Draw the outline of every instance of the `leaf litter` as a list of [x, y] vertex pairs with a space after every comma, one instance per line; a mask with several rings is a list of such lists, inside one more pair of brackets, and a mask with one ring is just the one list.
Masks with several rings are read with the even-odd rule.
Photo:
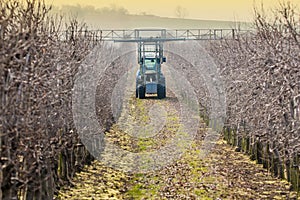
[[[85, 166], [83, 170], [74, 177], [74, 186], [67, 186], [60, 190], [57, 199], [164, 199], [210, 199], [215, 200], [230, 199], [300, 199], [295, 192], [291, 190], [291, 186], [287, 181], [278, 179], [270, 175], [266, 169], [252, 161], [244, 154], [237, 152], [224, 141], [219, 140], [210, 154], [203, 159], [199, 157], [202, 142], [201, 138], [205, 135], [205, 123], [201, 121], [198, 133], [197, 138], [178, 160], [161, 170], [153, 171], [145, 174], [139, 173], [135, 174], [123, 172], [106, 166], [97, 160], [93, 161], [91, 165]], [[160, 132], [155, 137], [143, 139], [133, 138], [118, 128], [118, 124], [113, 125], [105, 135], [115, 144], [126, 150], [134, 152], [139, 152], [159, 149], [162, 146], [167, 142], [168, 138], [173, 136], [180, 126], [177, 112], [179, 108], [178, 102], [171, 97], [158, 101], [152, 98], [141, 100], [133, 98], [129, 101], [129, 105], [125, 107], [129, 112], [130, 117], [142, 124], [149, 123], [148, 110], [154, 102], [159, 103], [168, 111], [166, 124]]]

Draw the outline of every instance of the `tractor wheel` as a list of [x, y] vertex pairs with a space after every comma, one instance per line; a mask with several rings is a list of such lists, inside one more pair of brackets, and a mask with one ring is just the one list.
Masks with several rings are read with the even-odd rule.
[[141, 86], [139, 86], [138, 89], [138, 93], [139, 99], [144, 99], [145, 97], [145, 87]]
[[167, 87], [163, 86], [163, 98], [166, 98], [166, 88]]
[[136, 89], [136, 98], [140, 97], [139, 96], [139, 92], [137, 87]]
[[166, 91], [165, 86], [159, 84], [157, 90], [157, 95], [158, 99], [162, 99], [166, 97]]

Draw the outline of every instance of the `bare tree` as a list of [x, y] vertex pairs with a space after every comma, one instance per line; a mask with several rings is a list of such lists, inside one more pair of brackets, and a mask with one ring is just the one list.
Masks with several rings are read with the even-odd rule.
[[227, 121], [228, 125], [236, 130], [237, 137], [244, 137], [255, 138], [253, 141], [259, 141], [264, 144], [265, 152], [276, 158], [282, 166], [288, 162], [294, 163], [293, 158], [299, 154], [300, 150], [299, 140], [300, 132], [300, 120], [299, 116], [300, 104], [300, 87], [299, 54], [300, 50], [299, 45], [299, 29], [300, 22], [297, 17], [295, 8], [289, 3], [282, 3], [272, 17], [268, 18], [265, 14], [264, 10], [255, 9], [255, 17], [254, 26], [257, 29], [250, 34], [244, 35], [240, 34], [237, 40], [231, 41], [223, 41], [213, 46], [212, 51], [214, 55], [218, 58], [220, 69], [225, 80], [227, 96]]
[[183, 19], [188, 16], [188, 12], [186, 8], [184, 8], [181, 6], [177, 6], [175, 9], [175, 16], [178, 18], [182, 18]]
[[65, 37], [63, 30], [62, 17], [48, 15], [51, 7], [47, 7], [43, 1], [33, 1], [27, 0], [21, 2], [17, 0], [10, 1], [6, 0], [0, 2], [0, 81], [0, 97], [1, 111], [0, 124], [1, 178], [1, 199], [16, 199], [20, 196], [24, 199], [52, 199], [57, 187], [64, 182], [69, 182], [76, 170], [90, 159], [88, 153], [82, 146], [73, 124], [71, 109], [71, 94], [74, 76], [82, 60], [94, 43], [83, 37], [82, 33], [86, 27], [73, 20], [66, 24], [67, 30], [74, 30], [72, 37]]

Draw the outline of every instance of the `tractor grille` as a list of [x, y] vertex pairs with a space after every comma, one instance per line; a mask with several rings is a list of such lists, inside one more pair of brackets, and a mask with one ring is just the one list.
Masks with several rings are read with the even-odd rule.
[[156, 94], [157, 92], [157, 83], [147, 83], [146, 86], [146, 94]]

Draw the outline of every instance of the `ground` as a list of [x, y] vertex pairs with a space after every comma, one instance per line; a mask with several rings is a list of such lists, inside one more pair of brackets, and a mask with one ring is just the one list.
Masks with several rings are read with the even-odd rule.
[[[85, 167], [81, 172], [76, 175], [73, 181], [74, 186], [67, 186], [60, 190], [57, 199], [231, 199], [297, 199], [297, 193], [291, 191], [291, 186], [287, 181], [281, 180], [274, 177], [263, 167], [250, 160], [248, 156], [236, 151], [220, 138], [216, 143], [212, 151], [205, 157], [200, 157], [202, 141], [206, 131], [205, 124], [200, 118], [201, 123], [196, 138], [188, 149], [185, 150], [181, 157], [169, 165], [160, 170], [156, 170], [146, 173], [127, 173], [107, 166], [96, 159], [91, 165]], [[132, 97], [125, 106], [126, 116], [138, 122], [143, 125], [149, 123], [148, 109], [155, 103], [159, 104], [167, 110], [166, 123], [158, 135], [152, 138], [144, 139], [133, 138], [120, 129], [118, 124], [113, 125], [106, 135], [113, 143], [118, 145], [122, 148], [134, 152], [150, 151], [158, 149], [165, 144], [169, 137], [175, 136], [173, 135], [181, 126], [179, 121], [178, 114], [179, 106], [177, 101], [169, 93], [169, 97], [163, 100], [159, 100], [152, 98], [141, 100]]]

